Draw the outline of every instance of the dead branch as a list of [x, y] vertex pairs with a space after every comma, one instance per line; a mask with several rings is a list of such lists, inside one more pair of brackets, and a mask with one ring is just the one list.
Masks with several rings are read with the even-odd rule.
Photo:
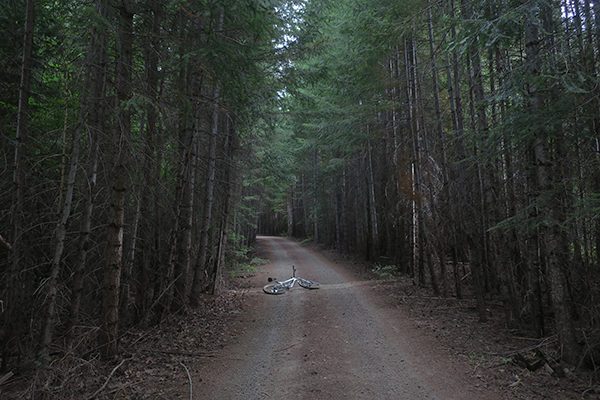
[[497, 353], [499, 352], [489, 352], [488, 354], [492, 355], [501, 356], [512, 356], [517, 354], [526, 352], [534, 350], [550, 345], [555, 344], [559, 339], [555, 336], [551, 337], [545, 338], [538, 343], [534, 345], [525, 348]]
[[471, 275], [471, 272], [468, 272], [467, 274], [463, 276], [460, 280], [461, 282], [467, 278]]
[[185, 356], [196, 357], [200, 356], [201, 357], [215, 357], [214, 353], [217, 353], [214, 351], [200, 351], [190, 352], [175, 350], [145, 350], [145, 352], [152, 353], [166, 354], [173, 355]]
[[104, 384], [95, 392], [90, 396], [87, 397], [86, 400], [91, 400], [97, 396], [107, 385], [110, 380], [116, 371], [127, 361], [133, 359], [131, 358], [127, 358], [129, 359], [124, 359], [114, 368], [113, 369], [107, 378]]
[[14, 374], [13, 372], [8, 372], [8, 373], [1, 377], [0, 378], [0, 385], [1, 385], [10, 379]]
[[143, 319], [143, 322], [146, 322], [150, 315], [150, 313], [159, 302], [163, 296], [167, 293], [170, 288], [177, 280], [182, 275], [179, 275], [179, 276], [172, 280], [169, 284], [164, 290], [152, 304], [146, 313], [146, 315]]
[[180, 361], [179, 362], [184, 368], [185, 369], [188, 376], [190, 388], [190, 400], [193, 400], [193, 392], [192, 379], [189, 371], [187, 367]]
[[0, 235], [0, 244], [1, 244], [7, 249], [10, 251], [14, 250], [13, 249], [11, 244], [9, 243]]

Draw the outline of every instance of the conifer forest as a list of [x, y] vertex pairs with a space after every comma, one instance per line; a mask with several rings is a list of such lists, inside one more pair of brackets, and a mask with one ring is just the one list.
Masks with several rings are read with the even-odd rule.
[[358, 257], [409, 279], [438, 297], [474, 298], [479, 321], [486, 322], [489, 302], [501, 303], [505, 329], [526, 332], [533, 337], [557, 336], [564, 362], [594, 371], [600, 362], [600, 2], [581, 0], [0, 0], [0, 374], [32, 361], [40, 368], [56, 357], [96, 355], [106, 360], [120, 354], [119, 335], [128, 328], [158, 326], [167, 315], [189, 311], [222, 290], [227, 275], [247, 259], [257, 235], [285, 235]]

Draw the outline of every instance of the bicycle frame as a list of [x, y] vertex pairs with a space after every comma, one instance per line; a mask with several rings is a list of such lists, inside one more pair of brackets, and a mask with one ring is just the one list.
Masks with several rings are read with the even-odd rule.
[[319, 289], [321, 285], [317, 282], [312, 281], [297, 277], [296, 276], [296, 267], [292, 265], [293, 271], [292, 277], [284, 281], [279, 281], [274, 278], [267, 278], [270, 283], [263, 287], [263, 291], [268, 294], [282, 294], [289, 290], [293, 287], [296, 282], [301, 286], [307, 289]]
[[290, 290], [299, 279], [296, 276], [296, 269], [294, 265], [293, 268], [293, 274], [291, 278], [284, 281], [278, 281], [274, 278], [268, 278], [269, 283], [270, 282], [275, 282], [282, 285], [286, 286]]

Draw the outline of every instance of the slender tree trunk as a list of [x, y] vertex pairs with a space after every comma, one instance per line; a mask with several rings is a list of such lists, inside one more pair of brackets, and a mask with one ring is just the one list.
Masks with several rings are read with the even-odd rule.
[[184, 117], [185, 121], [184, 123], [185, 127], [182, 139], [183, 143], [180, 158], [180, 166], [181, 172], [178, 177], [180, 181], [178, 214], [175, 232], [176, 236], [174, 247], [176, 251], [174, 258], [175, 265], [174, 269], [175, 277], [174, 294], [171, 309], [175, 311], [180, 310], [187, 302], [189, 291], [189, 286], [188, 282], [190, 275], [192, 244], [192, 235], [194, 208], [195, 187], [196, 185], [198, 141], [198, 129], [188, 117]]
[[0, 339], [2, 364], [0, 366], [0, 371], [6, 370], [8, 357], [7, 355], [9, 343], [18, 333], [19, 322], [21, 318], [19, 309], [22, 302], [18, 287], [20, 278], [20, 271], [24, 268], [21, 264], [21, 256], [24, 251], [23, 234], [24, 193], [26, 185], [25, 156], [28, 133], [28, 120], [31, 72], [31, 65], [33, 48], [35, 0], [26, 0], [25, 28], [21, 67], [21, 72], [15, 142], [11, 215], [11, 234], [9, 239], [11, 251], [8, 270], [6, 276], [6, 297], [2, 300], [6, 306], [5, 312], [0, 312], [0, 323], [4, 328]]
[[[498, 269], [499, 288], [502, 299], [507, 328], [513, 329], [519, 327], [521, 323], [521, 317], [519, 311], [519, 297], [516, 286], [515, 265], [518, 265], [521, 252], [515, 251], [516, 246], [521, 242], [513, 229], [502, 234], [502, 239], [497, 243], [498, 253], [501, 259], [506, 260]], [[499, 162], [499, 173], [501, 177], [503, 186], [501, 191], [498, 210], [499, 220], [505, 220], [510, 215], [516, 215], [514, 184], [509, 184], [513, 175], [512, 166], [512, 156], [509, 151], [505, 151]], [[495, 62], [495, 73], [491, 74], [497, 77], [497, 87], [502, 87], [504, 82], [502, 77], [505, 71], [506, 62], [499, 46], [493, 49], [492, 58]], [[500, 102], [494, 109], [492, 125], [498, 124], [506, 114], [505, 102]], [[498, 146], [499, 150], [508, 150], [509, 144], [503, 139]], [[492, 84], [492, 96], [496, 94]]]
[[318, 151], [316, 145], [313, 151], [312, 163], [313, 173], [313, 240], [315, 244], [319, 244], [319, 235], [318, 212]]
[[[451, 222], [460, 229], [452, 231], [451, 241], [453, 268], [453, 274], [455, 285], [455, 290], [457, 298], [462, 298], [462, 283], [459, 270], [459, 237], [464, 235], [461, 231], [461, 225], [465, 223], [461, 215], [463, 211], [463, 203], [459, 200], [461, 196], [460, 192], [466, 178], [463, 164], [464, 154], [458, 138], [462, 138], [462, 109], [460, 91], [460, 71], [457, 67], [457, 62], [458, 56], [454, 50], [452, 56], [454, 63], [454, 71], [449, 52], [446, 52], [445, 59], [445, 65], [448, 89], [448, 97], [450, 106], [454, 136], [455, 158], [459, 161], [456, 164], [456, 171], [458, 188], [454, 187], [457, 185], [448, 186], [448, 195], [451, 206], [449, 214], [452, 216]], [[450, 18], [454, 19], [454, 2], [450, 1]], [[456, 30], [453, 26], [451, 29], [451, 37], [452, 41], [456, 41]], [[440, 9], [441, 16], [444, 17], [444, 8], [441, 4]]]
[[127, 0], [123, 0], [122, 4], [117, 4], [118, 16], [118, 39], [120, 46], [116, 61], [115, 87], [117, 95], [115, 100], [114, 111], [115, 119], [112, 130], [112, 143], [114, 147], [112, 177], [111, 209], [108, 224], [106, 255], [106, 264], [104, 273], [102, 315], [102, 326], [99, 335], [102, 357], [107, 359], [118, 354], [118, 339], [120, 282], [123, 263], [123, 247], [126, 195], [128, 179], [129, 146], [131, 131], [131, 113], [126, 107], [126, 103], [131, 97], [133, 11], [129, 7]]
[[367, 174], [369, 215], [370, 227], [370, 240], [371, 244], [368, 250], [371, 260], [377, 260], [379, 253], [379, 233], [377, 215], [375, 192], [375, 187], [373, 173], [373, 167], [371, 151], [371, 141], [367, 139], [367, 160], [366, 158], [367, 165], [366, 176]]
[[228, 240], [229, 223], [231, 214], [232, 199], [235, 188], [235, 183], [237, 179], [237, 173], [233, 162], [235, 154], [236, 140], [235, 128], [231, 125], [231, 118], [227, 115], [227, 125], [226, 129], [227, 135], [227, 140], [225, 146], [227, 154], [224, 179], [226, 186], [221, 216], [217, 257], [214, 270], [212, 272], [213, 280], [209, 283], [208, 292], [213, 295], [220, 293], [225, 266], [225, 256]]
[[[589, 60], [590, 68], [590, 74], [597, 78], [600, 74], [598, 62], [600, 58], [597, 54], [600, 49], [600, 2], [596, 1], [593, 3], [593, 7], [590, 7], [590, 2], [585, 1], [586, 13], [586, 30], [589, 36], [589, 49], [586, 55], [586, 59]], [[596, 165], [596, 171], [592, 175], [592, 189], [594, 193], [600, 193], [600, 169], [598, 166], [600, 162], [600, 101], [596, 98], [592, 104], [590, 112], [594, 117], [590, 124], [590, 130], [593, 138], [591, 146]], [[595, 239], [593, 245], [596, 260], [600, 260], [600, 221], [592, 222], [593, 235]], [[592, 18], [591, 14], [595, 15]]]
[[294, 217], [294, 189], [293, 191], [294, 185], [289, 191], [288, 189], [286, 205], [287, 222], [287, 226], [286, 233], [288, 237], [293, 237]]
[[[159, 74], [158, 69], [159, 55], [162, 49], [160, 37], [161, 33], [161, 24], [165, 17], [163, 7], [159, 0], [150, 0], [148, 4], [148, 16], [146, 20], [143, 55], [144, 59], [144, 70], [143, 93], [149, 101], [144, 110], [143, 122], [140, 129], [143, 134], [141, 141], [143, 145], [140, 150], [141, 166], [138, 173], [139, 191], [136, 214], [134, 218], [134, 231], [123, 281], [122, 319], [132, 317], [137, 321], [141, 319], [151, 301], [153, 279], [165, 272], [156, 270], [150, 266], [160, 265], [162, 252], [161, 225], [162, 214], [160, 211], [161, 185], [157, 183], [161, 181], [161, 145], [158, 132], [159, 114], [157, 110], [159, 106]], [[136, 314], [130, 316], [128, 298], [133, 295], [136, 304], [132, 311]], [[136, 261], [136, 254], [141, 254], [141, 261]]]
[[73, 133], [70, 168], [66, 184], [66, 190], [61, 218], [57, 225], [56, 234], [56, 242], [53, 259], [52, 259], [50, 276], [48, 280], [48, 296], [46, 314], [43, 326], [43, 331], [41, 345], [44, 352], [52, 344], [53, 334], [53, 330], [55, 323], [58, 286], [58, 279], [61, 271], [62, 257], [64, 252], [66, 235], [73, 202], [73, 197], [76, 180], [77, 170], [79, 167], [79, 160], [80, 146], [83, 127], [84, 111], [87, 104], [87, 89], [84, 89], [80, 109], [77, 126]]
[[[482, 291], [480, 270], [482, 261], [480, 255], [480, 249], [476, 242], [476, 230], [474, 218], [468, 214], [473, 207], [471, 195], [470, 181], [468, 177], [467, 169], [465, 164], [467, 157], [466, 146], [464, 140], [464, 128], [462, 102], [460, 86], [461, 82], [460, 65], [458, 54], [455, 50], [453, 56], [454, 86], [453, 90], [454, 96], [454, 105], [456, 109], [456, 128], [454, 140], [456, 158], [456, 162], [458, 166], [458, 207], [457, 220], [461, 226], [460, 233], [467, 239], [463, 243], [465, 251], [468, 255], [471, 269], [472, 268], [475, 280], [474, 288], [476, 293], [477, 305], [480, 321], [484, 323], [487, 319]], [[454, 1], [452, 0], [451, 3], [452, 10], [450, 16], [454, 18]], [[456, 34], [452, 27], [452, 35], [454, 39]]]
[[199, 124], [200, 112], [198, 105], [203, 86], [203, 76], [197, 72], [195, 62], [190, 61], [187, 66], [187, 70], [182, 75], [180, 83], [187, 94], [190, 108], [181, 117], [181, 124], [183, 128], [180, 134], [179, 165], [177, 195], [177, 205], [174, 241], [172, 247], [171, 262], [174, 273], [174, 292], [170, 305], [171, 311], [179, 311], [188, 303], [191, 286], [189, 282], [191, 277], [192, 247], [192, 237], [198, 156], [199, 146]]
[[301, 181], [302, 186], [301, 190], [302, 196], [301, 195], [302, 201], [302, 205], [303, 235], [305, 238], [308, 236], [309, 228], [309, 218], [307, 192], [305, 180], [305, 176], [306, 175], [302, 174]]
[[[133, 273], [136, 260], [140, 222], [142, 209], [144, 200], [140, 192], [138, 193], [136, 201], [136, 208], [131, 227], [129, 243], [124, 253], [123, 262], [121, 289], [119, 310], [120, 316], [120, 321], [121, 325], [128, 324], [131, 322], [130, 308], [131, 304], [131, 296], [133, 283]], [[138, 187], [142, 188], [144, 185], [138, 182]], [[141, 170], [137, 173], [141, 175]]]
[[349, 253], [349, 247], [350, 245], [349, 238], [350, 237], [349, 228], [347, 200], [348, 195], [347, 186], [348, 175], [345, 167], [342, 173], [339, 204], [340, 209], [341, 241], [341, 251], [345, 254]]
[[[481, 167], [481, 163], [476, 163], [477, 183], [468, 184], [472, 189], [479, 188], [479, 205], [473, 194], [467, 195], [469, 209], [474, 210], [479, 208], [480, 219], [476, 214], [467, 216], [469, 221], [467, 228], [471, 258], [470, 266], [473, 274], [479, 317], [482, 322], [488, 321], [484, 298], [486, 283], [486, 273], [487, 269], [486, 254], [487, 243], [486, 232], [486, 217], [487, 213], [483, 205], [483, 191]], [[470, 46], [467, 50], [467, 61], [466, 59], [469, 88], [471, 125], [473, 129], [478, 132], [478, 136], [483, 137], [487, 129], [487, 114], [483, 106], [484, 94], [481, 62], [477, 50]], [[461, 0], [461, 11], [464, 18], [471, 19], [473, 12], [473, 4]], [[477, 147], [475, 143], [474, 149], [477, 156]], [[469, 192], [474, 193], [475, 189]]]
[[[430, 159], [430, 154], [428, 142], [428, 133], [427, 126], [425, 122], [425, 108], [423, 104], [423, 88], [419, 72], [419, 61], [416, 44], [413, 40], [412, 50], [413, 55], [412, 58], [414, 66], [413, 71], [413, 81], [415, 85], [414, 91], [416, 112], [418, 115], [416, 119], [416, 132], [414, 154], [416, 162], [415, 184], [422, 200], [426, 197], [425, 193], [428, 192], [429, 206], [434, 211], [437, 207], [433, 193], [435, 187], [424, 188], [422, 169], [427, 167], [427, 160]], [[419, 218], [422, 246], [422, 250], [427, 252], [425, 260], [427, 265], [433, 291], [435, 296], [440, 296], [438, 281], [431, 255], [435, 251], [426, 220], [426, 214], [422, 202], [419, 206]]]
[[[535, 137], [532, 147], [535, 163], [537, 192], [539, 196], [542, 216], [548, 220], [549, 225], [541, 228], [543, 248], [546, 252], [546, 263], [550, 280], [552, 306], [555, 312], [555, 323], [563, 353], [563, 359], [569, 363], [576, 365], [579, 361], [581, 350], [577, 342], [568, 304], [563, 267], [567, 263], [566, 259], [568, 240], [561, 226], [565, 219], [562, 208], [554, 206], [555, 194], [555, 182], [560, 182], [562, 178], [560, 168], [556, 167], [557, 161], [552, 159], [549, 147], [547, 133], [543, 126], [535, 126]], [[525, 33], [526, 57], [529, 65], [532, 82], [528, 88], [530, 103], [529, 107], [532, 115], [538, 115], [542, 106], [542, 95], [533, 79], [541, 74], [540, 57], [540, 43], [537, 26], [531, 14], [525, 21]], [[550, 8], [542, 4], [540, 8], [540, 18], [545, 26], [552, 18]], [[564, 199], [559, 196], [558, 203], [564, 203]]]
[[208, 165], [205, 192], [205, 196], [200, 239], [200, 250], [195, 270], [192, 290], [191, 305], [196, 308], [199, 304], [200, 296], [202, 291], [207, 284], [211, 286], [210, 291], [214, 291], [214, 281], [216, 277], [212, 275], [213, 271], [208, 264], [208, 250], [213, 208], [216, 171], [217, 149], [217, 142], [219, 123], [219, 103], [220, 87], [216, 83], [213, 92], [213, 103], [211, 113], [211, 123], [208, 156]]
[[[441, 148], [441, 153], [442, 157], [441, 164], [443, 181], [442, 186], [442, 195], [437, 207], [432, 207], [434, 215], [433, 219], [437, 221], [440, 220], [440, 210], [445, 209], [445, 203], [449, 197], [448, 192], [449, 179], [448, 174], [446, 149], [440, 95], [440, 90], [438, 76], [438, 69], [434, 43], [433, 27], [431, 7], [428, 7], [428, 27], [431, 63], [434, 94], [434, 99], [436, 112], [437, 132]], [[448, 297], [448, 283], [444, 251], [446, 247], [444, 238], [445, 234], [441, 228], [436, 242], [437, 246], [437, 252], [440, 265], [442, 284], [442, 292], [444, 297]]]
[[[88, 61], [90, 88], [90, 92], [87, 110], [88, 150], [86, 173], [86, 179], [84, 183], [84, 204], [79, 235], [77, 242], [77, 254], [71, 286], [70, 314], [67, 332], [67, 347], [72, 348], [76, 334], [75, 330], [80, 320], [80, 310], [83, 294], [84, 278], [87, 256], [90, 246], [90, 239], [96, 189], [99, 152], [99, 136], [105, 128], [105, 102], [107, 51], [106, 47], [107, 39], [106, 33], [103, 29], [93, 28], [88, 53]], [[106, 17], [106, 5], [104, 0], [98, 0], [96, 4], [96, 13], [102, 17]]]
[[417, 268], [413, 272], [418, 284], [420, 286], [425, 285], [425, 280], [422, 233], [420, 230], [422, 227], [420, 209], [420, 191], [418, 173], [417, 147], [419, 146], [417, 132], [418, 126], [415, 102], [415, 91], [416, 85], [413, 72], [415, 68], [413, 59], [414, 53], [412, 48], [414, 43], [412, 37], [404, 39], [404, 53], [406, 84], [407, 105], [408, 119], [412, 154], [410, 166], [411, 170], [412, 192], [411, 194], [413, 230], [412, 234], [413, 242], [413, 267]]

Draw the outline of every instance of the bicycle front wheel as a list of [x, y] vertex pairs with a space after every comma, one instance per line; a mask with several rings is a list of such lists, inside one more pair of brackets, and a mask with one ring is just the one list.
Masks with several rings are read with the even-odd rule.
[[270, 283], [272, 284], [268, 284], [263, 287], [263, 291], [268, 294], [282, 294], [286, 292], [287, 288], [287, 287], [279, 283]]
[[321, 287], [320, 283], [304, 279], [300, 278], [298, 281], [299, 285], [305, 288], [310, 289], [318, 289]]

